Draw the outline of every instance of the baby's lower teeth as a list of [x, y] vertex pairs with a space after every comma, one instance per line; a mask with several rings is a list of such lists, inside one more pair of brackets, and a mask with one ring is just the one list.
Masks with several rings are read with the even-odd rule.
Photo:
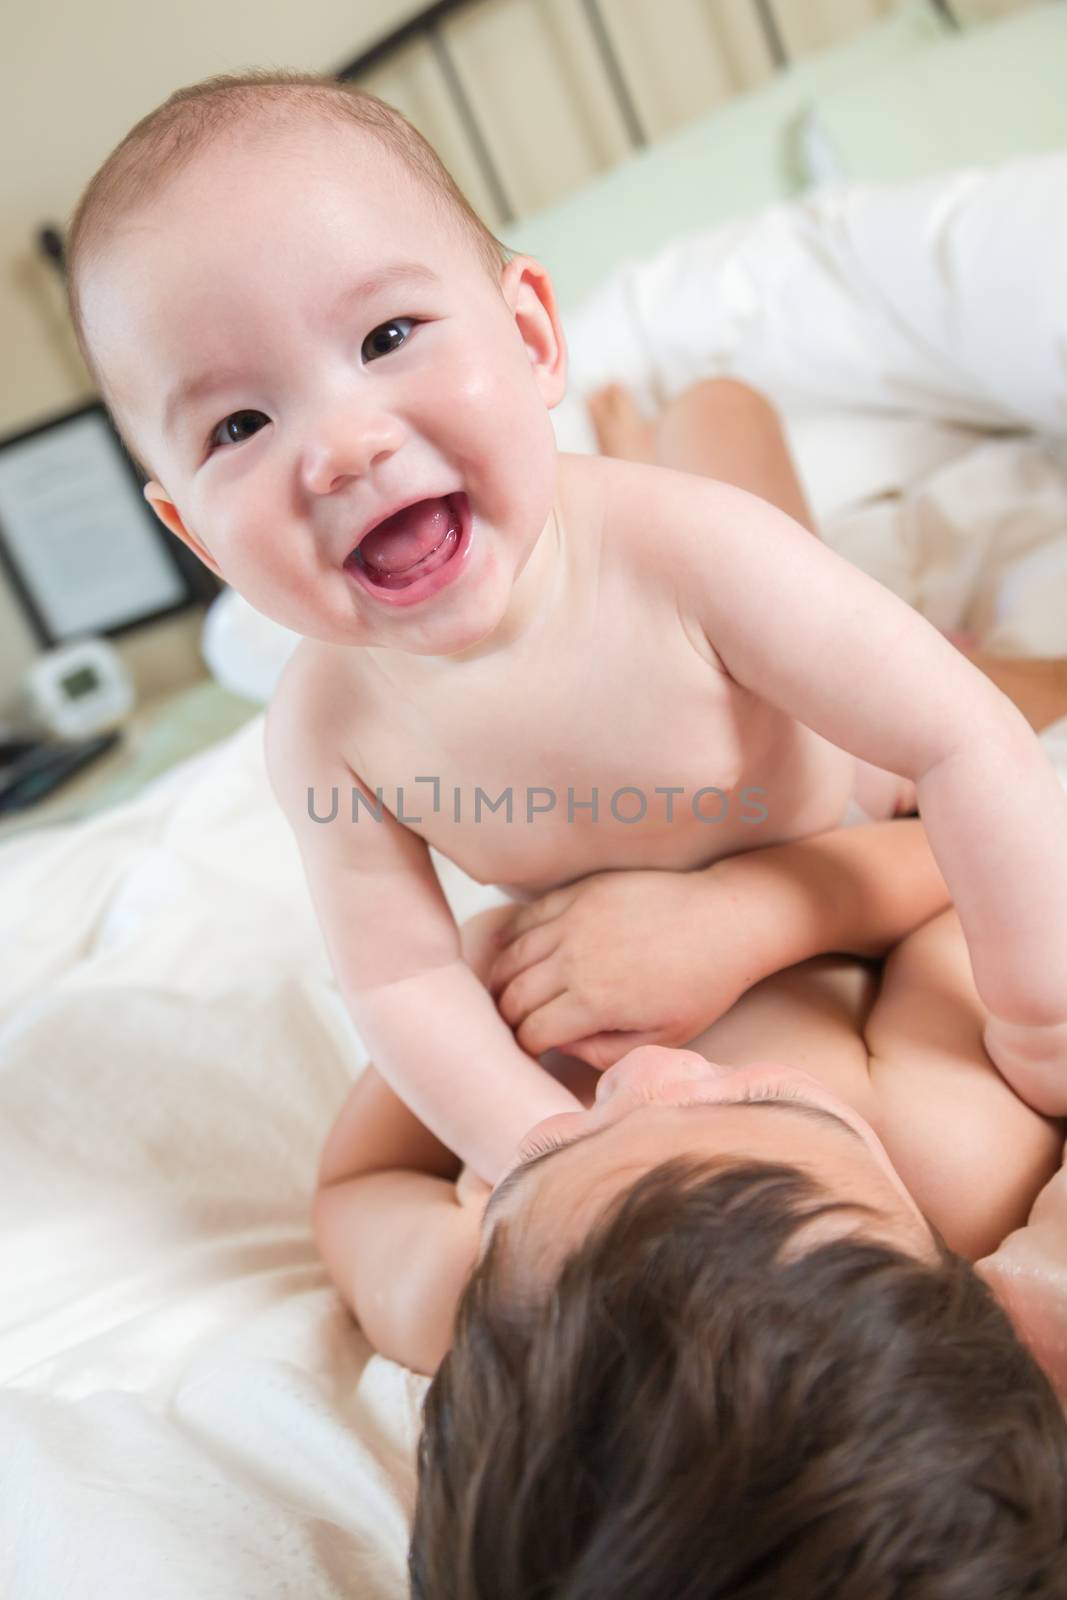
[[459, 536], [460, 530], [459, 526], [451, 525], [438, 545], [433, 547], [409, 567], [395, 570], [382, 571], [368, 567], [363, 557], [361, 548], [356, 547], [356, 560], [374, 577], [380, 579], [402, 577], [430, 559], [430, 557], [439, 551], [452, 535]]

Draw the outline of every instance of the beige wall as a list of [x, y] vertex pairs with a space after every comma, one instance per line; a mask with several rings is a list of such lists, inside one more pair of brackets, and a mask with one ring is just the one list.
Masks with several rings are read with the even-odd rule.
[[[0, 127], [6, 157], [0, 170], [0, 434], [89, 398], [91, 389], [70, 334], [61, 284], [35, 248], [36, 231], [47, 222], [64, 227], [85, 182], [126, 130], [175, 88], [209, 74], [271, 64], [307, 70], [335, 70], [380, 34], [421, 8], [420, 0], [225, 0], [188, 0], [166, 7], [143, 0], [9, 0], [0, 34]], [[490, 126], [495, 154], [521, 215], [548, 204], [628, 153], [628, 141], [601, 78], [580, 0], [487, 0], [449, 26], [462, 71], [477, 85], [478, 109]], [[656, 137], [767, 76], [772, 69], [749, 0], [601, 0], [646, 128]], [[500, 221], [471, 160], [427, 49], [419, 46], [365, 85], [395, 103], [430, 137], [491, 225]], [[797, 55], [855, 31], [893, 8], [894, 0], [777, 0], [791, 50]], [[36, 648], [6, 583], [0, 576], [0, 718], [9, 710], [14, 688]], [[975, 0], [970, 9], [985, 13], [1013, 8], [1020, 0]]]

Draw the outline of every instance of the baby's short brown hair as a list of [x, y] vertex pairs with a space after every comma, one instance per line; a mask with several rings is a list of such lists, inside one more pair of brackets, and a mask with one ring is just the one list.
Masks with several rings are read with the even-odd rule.
[[451, 1349], [426, 1394], [409, 1574], [416, 1600], [1001, 1600], [1067, 1596], [1067, 1422], [1045, 1377], [983, 1280], [935, 1235], [928, 1260], [819, 1217], [865, 1209], [833, 1200], [812, 1177], [789, 1165], [719, 1157], [664, 1162], [614, 1200], [544, 1293], [517, 1295], [502, 1222], [466, 1289]]
[[66, 233], [65, 248], [69, 308], [77, 343], [93, 379], [115, 413], [112, 394], [87, 338], [80, 289], [87, 267], [105, 255], [108, 242], [124, 219], [153, 202], [174, 178], [215, 141], [247, 124], [286, 129], [318, 121], [343, 130], [358, 129], [400, 160], [441, 213], [467, 236], [487, 271], [497, 279], [510, 254], [474, 210], [432, 147], [399, 111], [377, 97], [326, 75], [279, 70], [255, 70], [244, 73], [216, 75], [182, 88], [133, 126], [91, 179], [76, 206]]

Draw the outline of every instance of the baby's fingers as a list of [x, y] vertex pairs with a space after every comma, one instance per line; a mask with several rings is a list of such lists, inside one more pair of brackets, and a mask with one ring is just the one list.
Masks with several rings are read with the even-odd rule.
[[540, 1056], [549, 1050], [559, 1048], [568, 1054], [572, 1054], [568, 1041], [585, 1037], [593, 1020], [586, 1006], [571, 993], [567, 992], [551, 997], [530, 1012], [516, 1030], [516, 1038], [521, 1047], [531, 1055]]
[[516, 975], [496, 998], [497, 1010], [512, 1028], [517, 1028], [531, 1012], [553, 1000], [565, 990], [566, 985], [558, 971], [557, 964], [550, 959], [533, 966]]
[[555, 919], [566, 909], [575, 897], [575, 890], [571, 886], [551, 891], [540, 899], [520, 907], [501, 929], [498, 938], [501, 944], [508, 944], [520, 935]]
[[546, 959], [557, 946], [559, 933], [549, 923], [531, 929], [517, 937], [494, 957], [486, 977], [486, 985], [495, 998], [520, 973]]

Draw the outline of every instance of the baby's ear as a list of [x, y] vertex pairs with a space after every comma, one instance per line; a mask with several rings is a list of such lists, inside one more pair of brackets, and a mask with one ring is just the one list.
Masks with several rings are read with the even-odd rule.
[[546, 268], [532, 257], [518, 254], [505, 265], [501, 280], [501, 290], [519, 329], [545, 404], [551, 410], [563, 397], [566, 386], [567, 360], [565, 342], [551, 278]]
[[184, 543], [216, 576], [225, 581], [215, 559], [197, 537], [186, 527], [173, 503], [167, 498], [165, 490], [158, 482], [151, 480], [143, 488], [144, 496], [164, 525]]

